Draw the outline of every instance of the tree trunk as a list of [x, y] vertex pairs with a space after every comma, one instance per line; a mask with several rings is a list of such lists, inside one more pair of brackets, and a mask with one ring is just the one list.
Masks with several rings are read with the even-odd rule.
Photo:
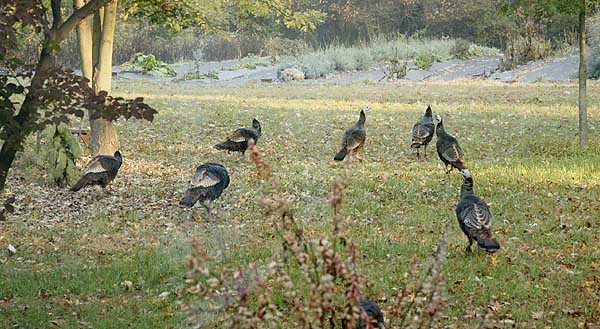
[[[94, 50], [97, 50], [97, 63], [94, 70], [93, 85], [95, 92], [106, 91], [110, 93], [111, 89], [112, 75], [112, 58], [114, 35], [117, 11], [117, 0], [108, 3], [104, 8], [101, 23], [101, 33], [98, 45], [94, 45]], [[120, 148], [118, 137], [116, 130], [111, 122], [103, 119], [97, 119], [95, 120], [90, 120], [90, 147], [93, 154], [106, 154], [111, 155]], [[95, 22], [99, 20], [99, 14], [95, 17]], [[94, 30], [97, 31], [96, 26], [99, 24], [94, 24]]]
[[[79, 46], [79, 50], [81, 58], [81, 62], [82, 72], [83, 76], [90, 81], [90, 88], [92, 85], [93, 73], [93, 69], [94, 65], [93, 62], [92, 49], [93, 45], [92, 38], [92, 21], [91, 17], [87, 17], [87, 18], [81, 21], [77, 28], [77, 33]], [[77, 9], [82, 7], [88, 1], [84, 0], [74, 0], [74, 7]]]
[[582, 7], [579, 16], [579, 44], [580, 52], [579, 75], [579, 142], [581, 146], [587, 145], [587, 132], [588, 128], [587, 115], [587, 103], [586, 99], [587, 93], [587, 56], [586, 33], [586, 5], [585, 0], [581, 0]]
[[101, 43], [102, 31], [102, 24], [104, 13], [104, 8], [100, 8], [94, 13], [93, 17], [92, 34], [92, 60], [94, 71], [98, 65], [99, 57], [99, 48]]
[[[24, 140], [30, 132], [32, 116], [37, 110], [35, 102], [36, 97], [35, 92], [29, 91], [26, 96], [17, 115], [15, 117], [15, 121], [19, 124], [20, 128], [11, 139], [4, 142], [0, 151], [0, 191], [4, 191], [5, 185], [9, 170], [11, 167], [17, 152], [22, 146]], [[34, 91], [38, 90], [42, 90], [46, 78], [47, 70], [51, 67], [54, 57], [50, 52], [50, 39], [47, 38], [43, 48], [30, 85], [30, 90]]]

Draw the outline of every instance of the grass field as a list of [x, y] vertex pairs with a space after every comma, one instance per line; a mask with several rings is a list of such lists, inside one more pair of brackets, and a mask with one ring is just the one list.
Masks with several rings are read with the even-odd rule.
[[[355, 163], [344, 210], [354, 221], [347, 234], [360, 246], [362, 273], [369, 279], [365, 294], [376, 301], [402, 285], [402, 275], [414, 254], [423, 260], [432, 254], [446, 224], [450, 222], [447, 262], [444, 269], [448, 293], [443, 324], [453, 328], [477, 328], [487, 305], [496, 297], [500, 303], [499, 316], [505, 327], [534, 328], [584, 328], [586, 323], [600, 325], [600, 219], [600, 84], [590, 85], [590, 147], [578, 148], [576, 141], [576, 84], [507, 84], [473, 81], [447, 83], [322, 85], [251, 85], [240, 87], [210, 87], [118, 81], [113, 92], [123, 96], [143, 95], [159, 112], [154, 123], [131, 121], [118, 124], [125, 161], [109, 195], [96, 188], [74, 194], [45, 185], [32, 144], [19, 158], [7, 184], [9, 192], [17, 196], [17, 212], [0, 225], [0, 327], [39, 328], [43, 327], [146, 328], [180, 327], [187, 325], [176, 294], [184, 284], [185, 258], [191, 252], [190, 239], [195, 236], [222, 261], [232, 265], [264, 261], [281, 248], [257, 203], [259, 179], [249, 155], [227, 154], [211, 147], [235, 128], [249, 125], [255, 115], [263, 124], [263, 137], [258, 143], [295, 212], [311, 235], [328, 229], [327, 198], [334, 177], [341, 174], [343, 166], [330, 160], [339, 148], [342, 131], [356, 122], [360, 108], [368, 104], [374, 109], [367, 116], [367, 140], [362, 163]], [[479, 251], [470, 256], [464, 254], [465, 240], [453, 214], [462, 178], [455, 171], [448, 177], [432, 146], [427, 160], [418, 161], [409, 146], [411, 125], [420, 118], [427, 104], [444, 117], [446, 130], [459, 138], [475, 180], [475, 192], [488, 202], [494, 215], [493, 228], [502, 246], [494, 259]], [[230, 171], [231, 185], [214, 205], [219, 218], [209, 221], [202, 209], [184, 210], [177, 204], [196, 165], [207, 161], [223, 163]], [[8, 243], [16, 247], [18, 253], [9, 257]]]

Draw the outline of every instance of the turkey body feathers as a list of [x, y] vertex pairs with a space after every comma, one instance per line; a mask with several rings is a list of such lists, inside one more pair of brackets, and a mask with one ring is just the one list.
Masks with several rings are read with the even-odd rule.
[[366, 313], [368, 317], [368, 324], [366, 324], [361, 321], [358, 328], [382, 328], [384, 324], [384, 316], [379, 306], [375, 303], [369, 300], [365, 299], [359, 302], [360, 308]]
[[443, 123], [438, 115], [439, 122], [436, 129], [437, 138], [436, 147], [439, 158], [444, 163], [446, 167], [451, 166], [449, 172], [453, 167], [461, 170], [465, 168], [463, 163], [464, 159], [464, 154], [457, 140], [452, 136], [445, 132]]
[[[487, 204], [473, 193], [473, 181], [469, 173], [461, 188], [461, 198], [456, 207], [456, 216], [462, 231], [466, 235], [469, 242], [467, 249], [469, 250], [473, 240], [477, 241], [479, 247], [489, 252], [493, 252], [499, 249], [500, 245], [492, 235], [491, 230], [491, 225], [492, 215]], [[464, 169], [461, 173], [465, 171]]]
[[364, 126], [366, 119], [365, 109], [361, 110], [359, 119], [357, 123], [352, 127], [345, 131], [342, 141], [342, 149], [335, 155], [334, 160], [337, 161], [341, 161], [345, 158], [348, 153], [358, 154], [363, 146], [366, 140], [366, 131]]
[[413, 127], [412, 132], [412, 139], [411, 148], [419, 148], [422, 146], [426, 147], [431, 141], [435, 132], [435, 127], [433, 121], [431, 108], [427, 107], [424, 117], [416, 123]]
[[[358, 329], [384, 328], [384, 316], [379, 306], [375, 303], [367, 299], [359, 300], [359, 305], [362, 311], [366, 313], [367, 316], [366, 323], [364, 319], [360, 318], [355, 328]], [[348, 322], [344, 317], [342, 320], [342, 328], [348, 328]]]
[[216, 144], [215, 148], [232, 152], [240, 152], [245, 153], [248, 147], [248, 141], [253, 140], [256, 144], [261, 134], [261, 126], [258, 120], [254, 119], [253, 121], [252, 128], [241, 128], [234, 131], [234, 133], [229, 136], [227, 140], [221, 143]]
[[212, 201], [220, 197], [224, 190], [229, 184], [229, 176], [227, 170], [222, 165], [214, 163], [206, 163], [197, 167], [194, 175], [192, 178], [183, 198], [179, 203], [190, 208], [197, 202]]
[[122, 163], [122, 154], [118, 151], [113, 156], [101, 155], [95, 157], [84, 167], [83, 172], [84, 174], [69, 191], [76, 192], [85, 187], [89, 186], [98, 185], [104, 188], [115, 178]]

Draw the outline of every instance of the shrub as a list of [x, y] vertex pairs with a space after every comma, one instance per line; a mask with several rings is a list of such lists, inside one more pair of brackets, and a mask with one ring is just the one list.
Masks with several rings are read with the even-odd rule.
[[353, 55], [353, 49], [349, 48], [334, 48], [331, 52], [331, 57], [334, 63], [335, 71], [348, 72], [356, 70], [356, 64], [355, 59]]
[[430, 68], [436, 59], [432, 54], [428, 53], [421, 53], [415, 57], [415, 65], [419, 68], [423, 70], [426, 70]]
[[197, 70], [189, 72], [188, 72], [183, 75], [182, 80], [189, 80], [206, 79], [210, 79], [219, 80], [219, 72], [216, 70], [212, 70], [206, 73], [203, 73]]
[[125, 63], [120, 66], [121, 70], [125, 71], [136, 72], [158, 76], [175, 76], [178, 74], [176, 72], [170, 65], [156, 59], [155, 55], [145, 55], [142, 53], [136, 53], [130, 61]]
[[301, 40], [293, 40], [285, 38], [275, 37], [276, 38], [271, 38], [265, 42], [264, 48], [271, 59], [271, 62], [274, 63], [278, 62], [281, 56], [298, 56], [304, 53], [308, 50], [308, 45]]
[[268, 57], [263, 57], [257, 56], [253, 54], [249, 54], [246, 58], [242, 59], [247, 61], [247, 63], [237, 63], [227, 67], [223, 68], [223, 70], [231, 71], [236, 70], [245, 69], [249, 69], [253, 70], [260, 66], [267, 66], [272, 65]]
[[469, 41], [462, 39], [457, 39], [454, 44], [455, 45], [451, 48], [450, 53], [453, 57], [460, 59], [465, 59], [471, 56], [470, 49], [471, 44]]
[[82, 149], [76, 137], [71, 132], [68, 126], [64, 122], [57, 125], [51, 125], [46, 128], [42, 134], [42, 138], [46, 145], [43, 150], [40, 164], [47, 169], [47, 180], [61, 187], [72, 185], [76, 182], [80, 174], [75, 164], [76, 160], [82, 156]]
[[388, 61], [388, 64], [384, 68], [385, 79], [391, 80], [402, 79], [407, 75], [408, 71], [407, 63], [399, 59], [393, 59]]
[[367, 70], [371, 68], [374, 64], [375, 63], [374, 58], [370, 51], [367, 49], [361, 49], [361, 51], [355, 53], [354, 56], [354, 60], [356, 64], [356, 70]]
[[598, 15], [589, 20], [588, 25], [589, 56], [588, 59], [588, 77], [594, 79], [600, 78], [600, 15]]
[[298, 62], [297, 66], [304, 72], [307, 79], [315, 79], [325, 77], [335, 71], [335, 62], [331, 58], [327, 56], [322, 52], [314, 52], [316, 53], [305, 54], [298, 58]]
[[518, 65], [527, 63], [527, 62], [546, 58], [552, 54], [553, 50], [550, 41], [546, 40], [543, 37], [537, 36], [526, 37], [519, 35], [512, 38], [508, 42], [504, 57], [501, 61], [501, 69], [506, 70], [514, 68]]

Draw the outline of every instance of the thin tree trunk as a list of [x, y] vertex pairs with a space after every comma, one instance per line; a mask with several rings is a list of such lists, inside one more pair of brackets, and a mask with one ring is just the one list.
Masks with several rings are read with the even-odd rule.
[[587, 132], [588, 128], [587, 115], [587, 103], [586, 99], [587, 91], [587, 57], [586, 34], [586, 0], [581, 0], [582, 8], [579, 15], [579, 44], [580, 52], [579, 75], [579, 142], [581, 146], [587, 145]]
[[[29, 92], [26, 96], [17, 115], [15, 116], [15, 120], [21, 127], [10, 140], [5, 141], [0, 152], [0, 191], [4, 190], [5, 185], [8, 173], [15, 158], [16, 153], [22, 146], [23, 141], [30, 132], [32, 116], [37, 111], [35, 101], [36, 97], [35, 92]], [[52, 65], [53, 57], [46, 46], [42, 50], [39, 61], [36, 67], [35, 73], [31, 81], [30, 90], [34, 91], [42, 89], [46, 78], [46, 74], [48, 70]], [[50, 42], [46, 40], [46, 45]]]
[[[82, 75], [90, 81], [90, 87], [92, 86], [93, 72], [93, 62], [92, 49], [93, 45], [92, 38], [92, 21], [91, 17], [87, 17], [87, 18], [81, 21], [77, 28], [77, 33], [79, 46], [79, 50], [81, 58]], [[74, 0], [74, 6], [76, 9], [82, 7], [88, 1], [84, 0]]]
[[[102, 30], [100, 42], [98, 49], [98, 62], [94, 71], [93, 84], [95, 92], [106, 91], [110, 93], [111, 89], [112, 75], [112, 58], [114, 35], [117, 11], [117, 0], [113, 0], [104, 7], [104, 15], [102, 21]], [[108, 154], [112, 155], [120, 147], [117, 133], [111, 121], [100, 119], [90, 120], [90, 147], [93, 154]]]
[[[93, 16], [92, 33], [92, 60], [93, 70], [94, 70], [92, 75], [94, 76], [96, 71], [99, 60], [99, 50], [101, 42], [102, 34], [102, 24], [104, 13], [104, 8], [100, 8], [95, 12]], [[96, 81], [92, 81], [93, 85]], [[95, 88], [94, 86], [91, 87]]]

